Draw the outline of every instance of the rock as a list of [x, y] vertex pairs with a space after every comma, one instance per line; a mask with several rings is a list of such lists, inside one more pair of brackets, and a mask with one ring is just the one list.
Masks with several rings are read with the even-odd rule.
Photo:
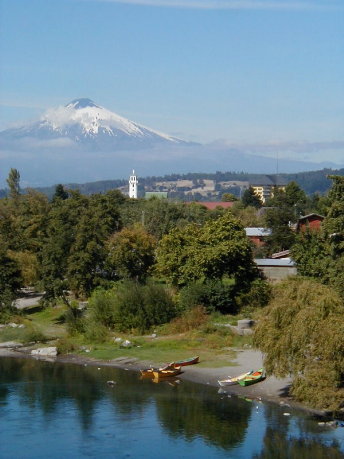
[[13, 341], [7, 341], [9, 342], [4, 342], [0, 343], [0, 348], [14, 348], [23, 347], [24, 345], [22, 343]]
[[151, 336], [152, 338], [156, 338], [157, 336], [156, 332], [155, 334], [154, 332]]
[[9, 323], [8, 326], [12, 328], [17, 328], [18, 326], [18, 324], [14, 323]]
[[128, 348], [132, 346], [132, 343], [128, 340], [126, 340], [122, 342], [121, 345], [123, 347], [124, 347]]
[[119, 343], [123, 341], [123, 339], [119, 337], [118, 337], [113, 340], [118, 343]]
[[239, 330], [242, 329], [250, 329], [254, 325], [254, 321], [250, 319], [242, 319], [237, 321], [237, 326]]
[[54, 357], [57, 356], [57, 348], [55, 347], [48, 347], [44, 348], [41, 348], [35, 349], [31, 351], [31, 355], [44, 356]]
[[25, 328], [25, 325], [24, 324], [20, 324], [19, 326], [18, 324], [18, 328], [22, 328], [20, 329]]
[[113, 386], [116, 385], [116, 382], [112, 380], [108, 380], [110, 381], [107, 381], [107, 383], [109, 386]]
[[0, 329], [3, 328], [7, 327], [6, 326], [5, 324], [0, 324]]

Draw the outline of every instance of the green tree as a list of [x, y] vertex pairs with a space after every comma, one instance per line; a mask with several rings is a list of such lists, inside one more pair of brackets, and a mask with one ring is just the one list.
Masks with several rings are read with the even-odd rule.
[[63, 185], [62, 184], [58, 184], [55, 188], [55, 192], [53, 197], [53, 201], [59, 199], [63, 200], [68, 199], [69, 195], [67, 191], [65, 190]]
[[101, 285], [103, 280], [108, 278], [105, 268], [106, 253], [105, 244], [110, 235], [121, 228], [120, 217], [117, 204], [113, 202], [111, 192], [104, 195], [93, 195], [86, 201], [79, 219], [74, 229], [75, 237], [72, 243], [68, 260], [67, 273], [68, 283], [72, 291], [77, 295], [88, 295], [96, 286]]
[[256, 270], [252, 258], [252, 252], [244, 230], [238, 221], [233, 216], [229, 211], [217, 220], [209, 220], [202, 226], [195, 224], [189, 225], [181, 229], [177, 228], [161, 239], [157, 251], [157, 271], [174, 285], [184, 285], [199, 279], [221, 279], [225, 276], [230, 276], [234, 278], [237, 284], [246, 285], [256, 276]]
[[17, 264], [13, 259], [9, 257], [6, 246], [2, 238], [0, 236], [0, 316], [2, 321], [7, 311], [10, 311], [12, 307], [12, 303], [16, 296], [17, 291], [21, 286], [22, 281], [19, 268]]
[[9, 188], [9, 197], [14, 200], [15, 200], [19, 197], [20, 193], [20, 174], [18, 170], [13, 168], [11, 168], [7, 179], [7, 183]]
[[242, 196], [241, 200], [244, 206], [244, 207], [251, 206], [257, 208], [258, 208], [262, 207], [262, 203], [259, 197], [254, 191], [253, 187], [249, 187], [249, 188], [245, 190]]
[[106, 248], [108, 253], [106, 263], [106, 269], [111, 271], [113, 274], [111, 277], [134, 279], [141, 281], [147, 277], [149, 270], [154, 263], [155, 259], [154, 255], [156, 244], [155, 238], [144, 230], [140, 225], [133, 228], [124, 228], [119, 232], [112, 235], [106, 243]]
[[343, 406], [344, 394], [344, 310], [343, 303], [339, 296], [330, 288], [314, 281], [295, 277], [276, 285], [273, 292], [273, 298], [269, 305], [262, 310], [254, 334], [254, 343], [265, 355], [264, 364], [268, 374], [273, 374], [278, 377], [293, 375], [292, 394], [299, 400], [306, 403], [315, 408], [338, 410]]
[[272, 206], [267, 211], [265, 217], [266, 226], [271, 229], [271, 235], [267, 239], [267, 248], [270, 254], [272, 253], [287, 249], [290, 249], [295, 239], [295, 234], [290, 225], [295, 219], [295, 215], [293, 206], [291, 206], [287, 198], [286, 191], [275, 189], [273, 198], [269, 202], [269, 206]]
[[221, 201], [226, 202], [233, 202], [238, 201], [238, 199], [234, 194], [227, 192], [222, 194]]

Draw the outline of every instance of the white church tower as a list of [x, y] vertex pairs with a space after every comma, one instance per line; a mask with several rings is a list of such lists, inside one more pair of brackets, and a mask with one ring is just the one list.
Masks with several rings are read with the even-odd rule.
[[135, 176], [135, 172], [133, 169], [133, 172], [129, 179], [129, 198], [132, 198], [137, 199], [137, 190], [138, 182], [136, 174]]

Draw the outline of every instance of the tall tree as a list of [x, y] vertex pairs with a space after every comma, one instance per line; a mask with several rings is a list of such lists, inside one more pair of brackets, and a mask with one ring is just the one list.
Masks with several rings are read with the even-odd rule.
[[225, 276], [231, 276], [235, 279], [237, 284], [242, 286], [246, 285], [255, 277], [257, 272], [252, 257], [250, 245], [243, 228], [229, 211], [220, 218], [208, 221], [202, 226], [195, 224], [189, 225], [181, 229], [177, 228], [173, 230], [160, 241], [157, 252], [157, 271], [172, 283], [178, 285], [183, 285], [199, 279], [221, 279]]
[[262, 207], [262, 203], [259, 197], [254, 191], [255, 190], [251, 187], [250, 187], [244, 191], [242, 198], [242, 202], [245, 208], [246, 207], [251, 206], [257, 208], [258, 208]]
[[15, 298], [17, 290], [20, 288], [22, 281], [19, 268], [17, 264], [13, 259], [9, 257], [6, 245], [3, 239], [0, 236], [0, 318], [4, 312], [11, 309], [12, 303]]
[[343, 406], [344, 392], [344, 328], [343, 303], [339, 296], [330, 288], [315, 281], [294, 277], [275, 286], [271, 303], [262, 310], [254, 334], [254, 343], [265, 355], [264, 365], [268, 373], [280, 377], [293, 375], [292, 394], [300, 400], [314, 407], [323, 409], [338, 410]]
[[276, 189], [273, 197], [269, 202], [269, 206], [272, 206], [267, 211], [265, 216], [266, 226], [271, 229], [271, 234], [267, 239], [267, 248], [270, 254], [276, 252], [287, 249], [290, 249], [295, 239], [295, 234], [291, 228], [291, 224], [295, 217], [294, 209], [287, 200], [287, 196], [285, 191]]
[[7, 179], [7, 183], [9, 188], [9, 196], [10, 198], [15, 200], [19, 197], [20, 193], [20, 174], [18, 170], [13, 168], [11, 168]]
[[106, 268], [112, 272], [114, 278], [118, 277], [122, 278], [135, 279], [142, 282], [147, 276], [149, 270], [154, 263], [155, 258], [154, 254], [156, 245], [156, 241], [154, 237], [148, 233], [140, 226], [132, 228], [124, 228], [119, 232], [112, 235], [107, 242], [106, 247], [108, 253], [106, 263]]

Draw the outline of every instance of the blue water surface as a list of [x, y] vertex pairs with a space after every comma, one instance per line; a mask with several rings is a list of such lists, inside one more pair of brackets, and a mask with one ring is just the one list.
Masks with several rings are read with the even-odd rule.
[[[317, 420], [304, 413], [273, 404], [268, 404], [232, 397], [225, 393], [219, 393], [217, 388], [183, 381], [179, 383], [174, 381], [154, 384], [149, 380], [140, 380], [136, 372], [104, 367], [85, 366], [37, 361], [29, 359], [0, 358], [0, 458], [158, 458], [250, 458], [259, 459], [300, 458], [305, 459], [344, 458], [344, 427], [335, 428], [319, 425]], [[117, 383], [112, 388], [107, 384], [108, 379]]]

